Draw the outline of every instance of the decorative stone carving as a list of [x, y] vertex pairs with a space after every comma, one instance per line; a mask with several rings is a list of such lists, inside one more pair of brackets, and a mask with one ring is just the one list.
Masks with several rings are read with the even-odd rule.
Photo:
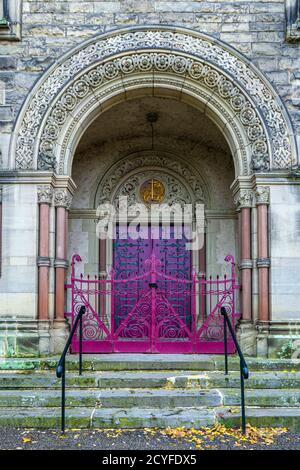
[[257, 187], [255, 194], [256, 199], [256, 203], [257, 205], [262, 204], [269, 204], [270, 190], [270, 188], [269, 187], [261, 186], [262, 187]]
[[[202, 85], [214, 90], [236, 110], [241, 123], [246, 129], [253, 151], [252, 170], [257, 171], [266, 171], [271, 163], [274, 168], [285, 168], [295, 162], [294, 145], [291, 127], [278, 97], [271, 86], [252, 65], [239, 54], [208, 36], [184, 30], [175, 30], [165, 27], [148, 27], [138, 29], [118, 31], [90, 40], [64, 58], [42, 78], [24, 109], [17, 126], [16, 157], [16, 167], [22, 169], [33, 168], [35, 156], [34, 149], [39, 148], [39, 168], [49, 165], [54, 168], [53, 144], [56, 140], [61, 126], [78, 101], [108, 81], [137, 71], [141, 73], [151, 70], [185, 75], [191, 80], [199, 81]], [[39, 146], [36, 139], [41, 130], [42, 122], [46, 123]], [[151, 50], [138, 54], [125, 54], [127, 50]], [[113, 60], [113, 55], [122, 53], [126, 56]], [[194, 59], [182, 55], [193, 54]], [[50, 112], [49, 120], [44, 117]], [[272, 147], [268, 148], [267, 140]], [[164, 52], [157, 51], [164, 48]]]
[[56, 168], [56, 158], [54, 154], [52, 153], [51, 153], [47, 155], [46, 153], [40, 152], [38, 158], [38, 169], [43, 170], [55, 170]]
[[51, 185], [38, 185], [37, 189], [38, 199], [38, 203], [41, 204], [43, 203], [51, 205], [50, 204], [52, 203], [53, 193], [53, 189]]
[[[143, 180], [153, 177], [163, 179], [168, 188], [167, 193], [167, 198], [169, 203], [175, 202], [185, 202], [204, 203], [206, 198], [201, 183], [201, 178], [198, 174], [197, 170], [176, 158], [172, 154], [172, 157], [165, 154], [160, 155], [155, 153], [150, 152], [147, 154], [139, 154], [135, 156], [130, 155], [119, 162], [109, 171], [105, 174], [99, 185], [99, 190], [97, 200], [98, 204], [104, 203], [111, 200], [112, 196], [114, 201], [118, 196], [127, 195], [129, 198], [128, 204], [136, 202], [141, 202], [137, 193], [139, 186]], [[124, 181], [119, 190], [120, 181], [127, 175], [132, 174], [129, 179]], [[190, 194], [187, 189], [187, 185], [190, 189]]]
[[163, 202], [170, 205], [177, 204], [184, 205], [192, 202], [191, 196], [184, 184], [176, 178], [166, 173], [163, 171], [142, 171], [131, 176], [124, 182], [121, 185], [116, 192], [113, 199], [113, 203], [117, 206], [120, 196], [128, 196], [127, 202], [128, 206], [138, 203], [144, 203], [140, 195], [140, 186], [148, 179], [159, 179], [164, 185], [166, 192]]
[[252, 190], [248, 190], [242, 189], [239, 193], [237, 197], [237, 198], [234, 199], [234, 202], [237, 207], [237, 209], [247, 208], [251, 208], [252, 206], [253, 193]]
[[55, 207], [63, 207], [68, 210], [69, 210], [72, 202], [72, 197], [68, 191], [69, 190], [62, 188], [58, 188], [60, 189], [56, 189], [54, 195], [54, 203]]
[[[92, 83], [89, 78], [90, 73], [82, 75], [68, 88], [53, 108], [43, 131], [40, 143], [38, 169], [48, 169], [55, 168], [55, 142], [68, 117], [70, 111], [74, 109], [83, 98], [104, 83], [124, 74], [124, 62], [126, 65], [126, 74], [144, 70], [143, 69], [148, 62], [148, 69], [181, 74], [183, 69], [191, 78], [195, 79], [195, 70], [198, 70], [197, 81], [206, 87], [215, 89], [222, 99], [227, 101], [246, 129], [248, 138], [252, 146], [252, 169], [256, 171], [268, 170], [269, 164], [268, 148], [262, 122], [260, 120], [255, 109], [241, 91], [222, 74], [209, 66], [191, 59], [183, 57], [177, 57], [173, 54], [144, 53], [140, 55], [135, 54], [126, 58], [116, 59], [103, 65], [98, 66], [94, 73]], [[110, 64], [113, 72], [108, 73]], [[140, 70], [141, 57], [143, 58], [142, 67]], [[95, 80], [97, 75], [100, 80]]]
[[[239, 151], [239, 161], [237, 165], [240, 169], [240, 174], [249, 175], [249, 167], [245, 142], [239, 126], [225, 106], [226, 102], [222, 102], [211, 95], [211, 90], [200, 88], [196, 82], [191, 82], [185, 81], [185, 90], [189, 93], [205, 102], [208, 100], [211, 105], [218, 109], [224, 120], [230, 123], [230, 128], [236, 140]], [[113, 82], [102, 90], [97, 91], [97, 98], [93, 95], [87, 100], [85, 105], [80, 107], [76, 114], [76, 118], [71, 121], [64, 133], [62, 144], [58, 153], [58, 157], [59, 163], [58, 168], [60, 174], [64, 173], [66, 165], [66, 149], [70, 147], [72, 140], [71, 136], [77, 126], [77, 123], [83, 121], [87, 112], [97, 103], [106, 97], [119, 92], [123, 93], [124, 89], [125, 78], [123, 77], [122, 82]], [[178, 77], [174, 75], [172, 79], [168, 73], [164, 76], [154, 78], [158, 87], [175, 89], [179, 86]], [[135, 79], [131, 77], [130, 84], [131, 88], [135, 86], [140, 88], [144, 86], [146, 87], [153, 86], [153, 77], [148, 74], [145, 76], [140, 76]], [[180, 79], [180, 90], [182, 87], [182, 82]]]

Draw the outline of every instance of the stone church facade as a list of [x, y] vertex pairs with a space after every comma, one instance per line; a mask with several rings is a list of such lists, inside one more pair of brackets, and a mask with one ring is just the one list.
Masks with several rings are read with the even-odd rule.
[[300, 192], [299, 154], [300, 132], [300, 5], [298, 0], [236, 1], [74, 1], [1, 0], [0, 13], [0, 109], [1, 267], [0, 290], [0, 356], [51, 354], [61, 351], [69, 331], [65, 313], [70, 310], [71, 301], [66, 288], [70, 274], [70, 260], [75, 253], [81, 256], [81, 271], [86, 275], [106, 276], [115, 263], [115, 245], [98, 239], [96, 233], [98, 204], [126, 195], [139, 201], [141, 187], [148, 181], [160, 181], [167, 202], [202, 203], [205, 209], [205, 244], [191, 262], [197, 276], [225, 274], [224, 257], [230, 253], [235, 259], [239, 286], [236, 290], [237, 309], [241, 312], [238, 331], [243, 350], [249, 355], [274, 356], [287, 344], [296, 350], [300, 335]]

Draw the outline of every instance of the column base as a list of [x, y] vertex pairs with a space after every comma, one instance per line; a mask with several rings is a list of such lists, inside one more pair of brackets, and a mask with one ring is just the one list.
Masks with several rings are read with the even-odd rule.
[[51, 354], [60, 354], [65, 346], [69, 333], [69, 326], [67, 320], [56, 321], [52, 322], [48, 320], [34, 320], [17, 318], [19, 319], [0, 319], [0, 357], [31, 357], [48, 356]]
[[60, 354], [63, 350], [64, 348], [70, 332], [69, 325], [67, 321], [68, 320], [54, 320], [51, 330], [51, 352], [55, 354]]
[[50, 336], [49, 332], [50, 326], [50, 321], [41, 321], [26, 319], [0, 319], [0, 357], [36, 357], [42, 355], [50, 355]]
[[247, 356], [256, 356], [256, 331], [255, 327], [251, 321], [241, 320], [237, 328], [237, 338], [243, 353]]
[[279, 321], [262, 322], [258, 324], [258, 340], [260, 343], [260, 349], [258, 346], [258, 356], [261, 349], [265, 353], [265, 357], [274, 358], [283, 358], [287, 359], [291, 358], [300, 359], [300, 321], [290, 321], [285, 321], [287, 322]]

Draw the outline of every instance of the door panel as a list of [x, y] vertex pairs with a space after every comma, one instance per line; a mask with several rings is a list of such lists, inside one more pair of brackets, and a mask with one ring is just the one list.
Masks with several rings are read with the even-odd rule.
[[[136, 342], [140, 341], [141, 353], [147, 347], [157, 352], [157, 347], [153, 344], [168, 339], [174, 342], [188, 339], [188, 335], [184, 330], [184, 324], [189, 330], [191, 326], [191, 297], [186, 283], [174, 282], [174, 278], [190, 280], [191, 276], [191, 252], [186, 249], [186, 238], [177, 239], [178, 228], [171, 226], [170, 233], [165, 234], [162, 227], [144, 227], [148, 235], [148, 239], [141, 239], [124, 238], [124, 228], [117, 226], [117, 238], [114, 244], [114, 258], [115, 280], [125, 279], [123, 283], [115, 283], [116, 295], [113, 314], [114, 322], [113, 328], [119, 340], [135, 343], [134, 350], [139, 350]], [[150, 285], [150, 278], [136, 279], [150, 270], [146, 262], [154, 254], [159, 263], [158, 270], [166, 276], [172, 276], [173, 280], [161, 277], [157, 278], [157, 288], [154, 306]], [[128, 344], [128, 349], [132, 349], [133, 345]]]

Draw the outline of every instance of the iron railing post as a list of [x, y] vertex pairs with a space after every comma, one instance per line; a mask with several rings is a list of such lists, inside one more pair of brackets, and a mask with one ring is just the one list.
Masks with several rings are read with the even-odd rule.
[[244, 380], [249, 378], [249, 370], [238, 342], [236, 336], [235, 332], [232, 325], [230, 321], [225, 307], [221, 307], [221, 314], [224, 319], [224, 331], [225, 353], [225, 373], [228, 372], [228, 363], [226, 357], [228, 352], [227, 347], [227, 325], [236, 348], [238, 354], [240, 359], [240, 377], [241, 399], [241, 406], [242, 428], [242, 433], [245, 434], [246, 432], [246, 426], [245, 403], [245, 385]]
[[246, 432], [246, 425], [245, 406], [245, 399], [244, 380], [243, 367], [242, 360], [240, 360], [240, 375], [241, 395], [241, 405], [242, 425], [242, 433], [245, 434]]
[[82, 314], [80, 315], [79, 326], [79, 375], [82, 375], [82, 341], [83, 337], [82, 326]]
[[73, 337], [77, 329], [78, 323], [80, 323], [79, 328], [79, 374], [80, 376], [82, 373], [82, 316], [86, 310], [86, 306], [82, 305], [73, 325], [67, 341], [56, 368], [56, 376], [62, 379], [61, 386], [61, 430], [63, 434], [65, 430], [65, 377], [66, 373], [65, 364], [66, 355], [68, 351]]
[[225, 364], [225, 375], [228, 375], [228, 352], [227, 335], [227, 324], [226, 317], [227, 316], [223, 315], [224, 327], [224, 346]]
[[61, 432], [64, 433], [65, 431], [65, 359], [64, 357], [62, 364], [62, 371], [61, 380], [62, 378], [61, 387]]

